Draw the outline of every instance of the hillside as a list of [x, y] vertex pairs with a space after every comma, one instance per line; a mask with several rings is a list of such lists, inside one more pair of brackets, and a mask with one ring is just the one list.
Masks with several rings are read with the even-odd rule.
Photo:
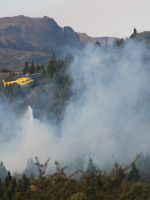
[[119, 39], [118, 38], [112, 37], [91, 37], [85, 33], [78, 33], [79, 37], [81, 42], [85, 44], [93, 44], [98, 41], [99, 42], [103, 45], [112, 45], [112, 44], [115, 39]]
[[[22, 65], [25, 59], [29, 61], [33, 60], [37, 62], [37, 54], [38, 56], [38, 62], [47, 61], [47, 57], [54, 53], [58, 56], [65, 55], [67, 51], [71, 51], [73, 49], [80, 49], [85, 46], [79, 39], [79, 37], [77, 33], [73, 31], [72, 27], [64, 27], [63, 29], [57, 25], [57, 24], [53, 19], [48, 17], [38, 18], [33, 18], [27, 17], [20, 15], [22, 16], [10, 17], [0, 18], [0, 50], [1, 66], [8, 66], [12, 64], [13, 66]], [[5, 54], [4, 49], [7, 49], [8, 53], [8, 58], [6, 62], [4, 54]], [[17, 55], [14, 58], [13, 54]], [[18, 50], [17, 51], [12, 50]]]
[[137, 40], [145, 42], [147, 45], [148, 46], [150, 46], [150, 31], [143, 31], [145, 32], [138, 33], [136, 36], [136, 38]]
[[[76, 33], [70, 26], [61, 27], [51, 18], [45, 16], [42, 18], [36, 18], [26, 17], [20, 14], [20, 16], [0, 18], [0, 69], [7, 68], [9, 71], [13, 68], [18, 69], [15, 71], [19, 71], [24, 67], [24, 63], [26, 59], [29, 63], [32, 61], [35, 63], [42, 63], [46, 66], [53, 53], [58, 57], [62, 57], [66, 56], [67, 52], [73, 53], [75, 50], [79, 50], [83, 48], [88, 44], [95, 44], [96, 41], [100, 42], [102, 46], [108, 45], [112, 45], [114, 40], [120, 38], [108, 37], [92, 37], [84, 33]], [[146, 41], [147, 44], [149, 44], [150, 39], [150, 32], [148, 31], [137, 34], [136, 38], [141, 41]]]
[[[101, 45], [112, 45], [115, 39], [116, 40], [120, 40], [120, 38], [112, 37], [92, 37], [88, 35], [85, 33], [81, 33], [79, 32], [78, 34], [81, 42], [85, 44], [95, 44], [96, 41], [97, 43], [97, 41], [101, 43]], [[150, 31], [144, 31], [140, 33], [136, 33], [138, 34], [134, 37], [139, 41], [142, 41], [146, 43], [149, 47], [150, 41]]]
[[58, 26], [56, 22], [51, 18], [44, 16], [46, 17], [40, 18], [33, 18], [22, 16], [16, 16], [18, 17], [13, 17], [1, 18], [0, 21], [0, 47], [3, 48], [15, 49], [19, 50], [32, 51], [49, 53], [53, 53], [53, 52], [58, 54], [62, 53], [63, 49], [70, 47], [76, 48], [80, 48], [84, 45], [79, 41], [78, 35], [74, 32], [72, 28], [68, 27], [64, 27], [64, 29]]

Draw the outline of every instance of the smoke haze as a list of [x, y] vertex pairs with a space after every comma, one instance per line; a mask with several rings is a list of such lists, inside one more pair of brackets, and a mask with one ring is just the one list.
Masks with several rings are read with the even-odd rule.
[[45, 123], [33, 118], [32, 110], [30, 105], [23, 117], [18, 119], [15, 114], [10, 112], [4, 104], [0, 104], [0, 113], [1, 117], [0, 122], [0, 158], [5, 163], [7, 170], [23, 170], [28, 158], [38, 156], [41, 161], [45, 161], [48, 157], [66, 164], [77, 163], [87, 164], [89, 157], [92, 157], [94, 161], [100, 168], [113, 163], [113, 156], [120, 162], [125, 163], [134, 159], [138, 152], [148, 153], [150, 150], [149, 142], [150, 138], [149, 129], [150, 131], [150, 105], [149, 101], [150, 93], [150, 77], [148, 65], [145, 62], [146, 51], [144, 47], [140, 45], [138, 46], [133, 43], [127, 43], [120, 54], [112, 49], [111, 52], [101, 49], [94, 49], [89, 47], [80, 54], [77, 54], [70, 68], [70, 74], [73, 80], [72, 91], [72, 97], [66, 108], [63, 119], [59, 127], [50, 123]]

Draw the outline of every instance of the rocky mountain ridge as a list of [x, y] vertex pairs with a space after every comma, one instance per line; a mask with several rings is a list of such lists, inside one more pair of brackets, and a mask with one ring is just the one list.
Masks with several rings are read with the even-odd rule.
[[[0, 18], [0, 67], [16, 67], [20, 68], [24, 66], [25, 59], [29, 62], [33, 61], [36, 63], [47, 63], [53, 52], [56, 56], [61, 57], [65, 56], [68, 52], [72, 52], [80, 50], [88, 44], [94, 45], [97, 41], [101, 43], [101, 45], [112, 45], [115, 39], [120, 39], [113, 37], [91, 37], [84, 33], [76, 33], [70, 26], [60, 27], [55, 21], [55, 20], [46, 16], [37, 18], [28, 17], [21, 15], [17, 16]], [[149, 41], [150, 36], [150, 32], [145, 32], [139, 37], [145, 37], [145, 34]]]
[[60, 27], [57, 24], [53, 19], [45, 16], [46, 17], [40, 18], [34, 18], [26, 17], [21, 15], [21, 16], [2, 18], [0, 18], [0, 48], [5, 48], [19, 50], [30, 51], [48, 53], [54, 53], [60, 55], [63, 53], [64, 49], [71, 48], [75, 48], [79, 49], [83, 47], [83, 45], [81, 41], [80, 41], [77, 33], [73, 31], [74, 30], [70, 27], [64, 27], [64, 30]]

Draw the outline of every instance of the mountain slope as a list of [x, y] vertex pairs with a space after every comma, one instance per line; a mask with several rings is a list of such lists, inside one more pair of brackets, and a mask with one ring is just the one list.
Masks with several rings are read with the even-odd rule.
[[101, 43], [103, 45], [112, 45], [112, 44], [115, 39], [119, 39], [118, 38], [112, 37], [91, 37], [89, 36], [85, 33], [78, 33], [79, 37], [81, 42], [85, 44], [95, 44], [96, 41], [97, 43], [97, 41]]
[[75, 48], [79, 49], [83, 47], [83, 45], [79, 38], [78, 34], [73, 31], [74, 30], [69, 27], [64, 27], [64, 29], [58, 26], [56, 22], [51, 18], [44, 16], [46, 17], [40, 18], [33, 18], [22, 16], [18, 16], [14, 17], [10, 17], [0, 18], [0, 48], [4, 48], [11, 49], [29, 51], [39, 52], [50, 53], [54, 53], [60, 56], [63, 52], [65, 48], [66, 51], [69, 48]]

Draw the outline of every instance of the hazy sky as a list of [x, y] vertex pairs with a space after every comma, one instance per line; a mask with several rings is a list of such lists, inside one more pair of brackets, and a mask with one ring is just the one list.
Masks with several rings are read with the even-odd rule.
[[23, 15], [33, 17], [40, 17], [47, 16], [52, 18], [56, 21], [59, 26], [71, 26], [75, 31], [80, 32], [84, 32], [91, 36], [116, 36], [125, 38], [129, 36], [133, 31], [134, 26], [138, 32], [150, 30], [150, 0], [0, 0], [0, 17], [10, 16]]

